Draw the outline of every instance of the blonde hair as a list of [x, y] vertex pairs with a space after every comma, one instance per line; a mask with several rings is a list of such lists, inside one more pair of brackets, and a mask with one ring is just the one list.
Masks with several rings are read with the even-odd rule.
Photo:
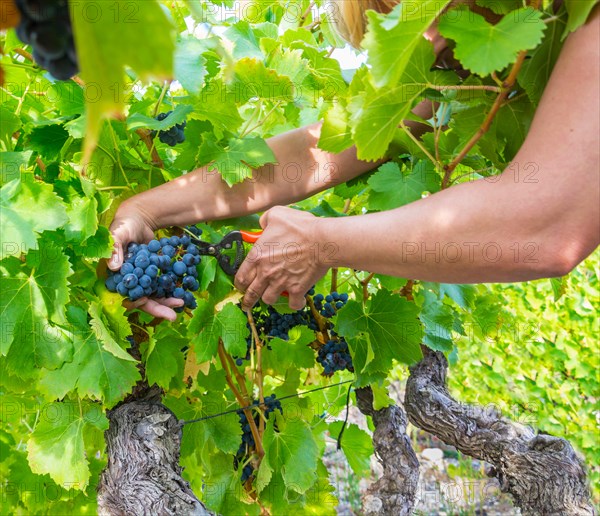
[[366, 25], [366, 19], [365, 12], [370, 9], [385, 14], [389, 13], [400, 0], [334, 0], [333, 2], [337, 7], [337, 16], [336, 23], [338, 30], [344, 39], [356, 48], [358, 48], [364, 36]]

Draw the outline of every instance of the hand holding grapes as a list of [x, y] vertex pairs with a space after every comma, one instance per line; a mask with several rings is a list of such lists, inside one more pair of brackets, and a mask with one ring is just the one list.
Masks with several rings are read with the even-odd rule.
[[[153, 226], [138, 208], [130, 208], [125, 201], [119, 208], [110, 227], [115, 244], [113, 254], [108, 263], [108, 267], [113, 271], [119, 271], [124, 262], [124, 256], [130, 242], [149, 242], [154, 236], [154, 230]], [[184, 300], [175, 298], [151, 298], [144, 296], [134, 301], [124, 300], [123, 304], [129, 309], [138, 308], [155, 317], [175, 321], [177, 314], [173, 309], [183, 306]]]
[[318, 227], [319, 219], [308, 213], [284, 207], [277, 206], [264, 213], [259, 221], [264, 232], [242, 264], [235, 278], [235, 287], [246, 293], [241, 304], [244, 309], [250, 309], [261, 297], [266, 304], [274, 304], [283, 291], [289, 293], [289, 305], [291, 309], [299, 310], [305, 306], [305, 295], [316, 282], [327, 273], [328, 268], [320, 259], [320, 242], [318, 236]]

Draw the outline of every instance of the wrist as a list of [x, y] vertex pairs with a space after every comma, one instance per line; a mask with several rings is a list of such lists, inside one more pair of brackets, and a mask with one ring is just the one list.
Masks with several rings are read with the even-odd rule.
[[139, 198], [138, 200], [139, 194], [124, 201], [120, 206], [117, 213], [117, 218], [130, 218], [139, 220], [146, 226], [155, 232], [162, 227], [156, 215], [151, 210], [151, 204], [143, 203]]
[[313, 232], [316, 252], [316, 260], [318, 265], [329, 268], [333, 268], [343, 266], [341, 262], [340, 244], [342, 240], [339, 231], [342, 231], [340, 220], [335, 218], [319, 217], [315, 221]]

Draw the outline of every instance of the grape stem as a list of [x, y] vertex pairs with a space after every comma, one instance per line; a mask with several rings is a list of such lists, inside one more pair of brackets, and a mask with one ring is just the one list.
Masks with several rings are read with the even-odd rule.
[[[506, 80], [501, 83], [501, 90], [485, 119], [477, 131], [452, 162], [444, 166], [444, 175], [441, 186], [442, 190], [447, 188], [450, 184], [452, 174], [455, 169], [489, 129], [496, 115], [505, 102], [515, 83], [522, 66], [527, 56], [528, 51], [523, 51], [519, 53], [516, 61], [512, 67]], [[537, 10], [539, 6], [539, 0], [532, 0], [529, 4], [533, 9]]]
[[320, 331], [328, 342], [329, 338], [330, 340], [327, 328], [327, 324], [325, 320], [316, 308], [313, 300], [311, 296], [307, 295], [306, 297], [307, 303], [310, 309], [312, 314], [316, 321]]
[[[241, 407], [246, 407], [249, 403], [236, 387], [231, 375], [227, 358], [222, 339], [219, 337], [218, 349], [218, 353], [223, 369], [225, 373], [226, 381], [235, 397]], [[260, 461], [264, 455], [264, 451], [261, 440], [259, 438], [258, 428], [257, 427], [252, 412], [251, 408], [242, 408], [249, 425], [255, 442], [256, 450]]]
[[160, 95], [158, 100], [155, 106], [153, 116], [155, 119], [158, 114], [158, 112], [163, 101], [169, 86], [169, 82], [165, 81]]
[[150, 135], [151, 135], [150, 131], [146, 129], [141, 128], [136, 130], [136, 133], [144, 143], [148, 149], [151, 155], [152, 159], [152, 165], [156, 166], [164, 170], [164, 164], [157, 151], [155, 147], [153, 139]]
[[366, 301], [369, 299], [369, 294], [368, 289], [369, 283], [374, 276], [374, 273], [370, 273], [365, 279], [360, 282], [362, 286], [363, 290], [363, 300]]
[[255, 382], [258, 386], [260, 406], [259, 407], [261, 416], [259, 422], [259, 427], [258, 429], [261, 441], [264, 434], [265, 426], [265, 418], [264, 413], [266, 409], [264, 402], [263, 377], [262, 364], [262, 353], [263, 343], [258, 334], [253, 316], [252, 311], [248, 309], [247, 313], [248, 323], [249, 323], [256, 348], [256, 355]]

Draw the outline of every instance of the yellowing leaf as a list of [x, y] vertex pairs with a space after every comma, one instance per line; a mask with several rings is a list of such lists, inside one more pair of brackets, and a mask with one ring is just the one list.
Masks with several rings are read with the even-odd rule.
[[[171, 78], [173, 68], [174, 38], [170, 22], [156, 0], [117, 0], [109, 4], [105, 2], [98, 3], [91, 0], [85, 0], [74, 5], [71, 11], [75, 41], [82, 78], [85, 82], [88, 99], [86, 107], [87, 121], [84, 162], [89, 157], [97, 142], [101, 121], [104, 116], [123, 112], [126, 87], [125, 67], [131, 67], [143, 81], [150, 78]], [[142, 52], [140, 45], [145, 46]], [[155, 30], [158, 25], [161, 29]]]

